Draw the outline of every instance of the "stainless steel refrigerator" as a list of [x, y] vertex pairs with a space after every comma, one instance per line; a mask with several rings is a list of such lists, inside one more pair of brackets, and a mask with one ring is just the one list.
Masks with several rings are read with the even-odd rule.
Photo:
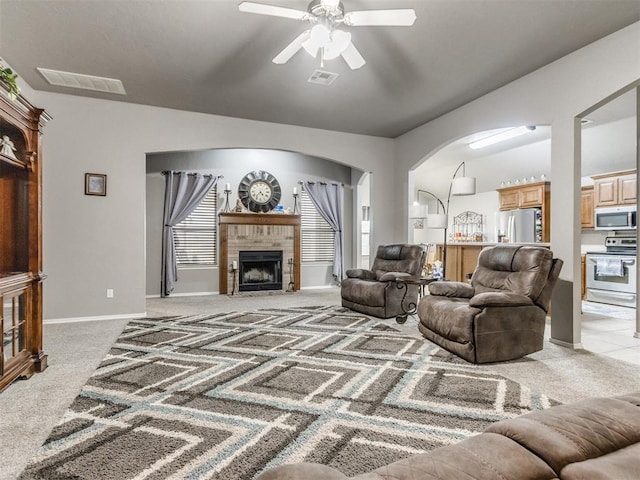
[[496, 212], [496, 242], [502, 242], [504, 237], [508, 242], [523, 243], [535, 243], [542, 242], [542, 212], [540, 208], [527, 208]]

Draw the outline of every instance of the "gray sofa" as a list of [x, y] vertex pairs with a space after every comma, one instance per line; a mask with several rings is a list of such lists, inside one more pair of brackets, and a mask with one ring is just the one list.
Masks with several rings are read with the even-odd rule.
[[399, 278], [420, 276], [425, 263], [425, 251], [420, 245], [400, 244], [379, 246], [370, 270], [364, 269], [351, 269], [346, 271], [347, 278], [342, 281], [341, 290], [342, 306], [358, 312], [382, 318], [388, 318], [402, 315], [411, 303], [417, 304], [419, 285], [399, 285], [395, 280]]
[[469, 284], [460, 282], [436, 282], [429, 285], [430, 294], [422, 298], [418, 306], [419, 330], [429, 340], [472, 363], [482, 363], [512, 360], [542, 349], [546, 317], [553, 288], [558, 278], [563, 262], [553, 258], [553, 253], [547, 248], [535, 246], [499, 245], [485, 248], [480, 253], [477, 266]]
[[[493, 424], [482, 433], [453, 445], [439, 448], [426, 453], [415, 455], [367, 473], [350, 478], [354, 480], [549, 480], [636, 480], [640, 479], [640, 391], [625, 396], [587, 399], [573, 404], [557, 406]], [[260, 475], [257, 480], [344, 480], [348, 478], [336, 470], [323, 465], [303, 463], [278, 467]]]

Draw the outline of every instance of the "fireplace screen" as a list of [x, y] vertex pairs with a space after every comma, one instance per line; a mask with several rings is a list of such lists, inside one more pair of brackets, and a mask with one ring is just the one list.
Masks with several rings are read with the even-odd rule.
[[282, 290], [282, 267], [283, 251], [239, 251], [239, 291], [278, 290]]

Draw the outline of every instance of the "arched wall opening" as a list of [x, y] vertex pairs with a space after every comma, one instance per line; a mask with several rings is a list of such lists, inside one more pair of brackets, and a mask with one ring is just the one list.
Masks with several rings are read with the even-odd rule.
[[[358, 206], [357, 183], [364, 172], [329, 159], [321, 158], [296, 152], [273, 149], [247, 148], [221, 148], [205, 150], [150, 153], [146, 155], [146, 293], [148, 297], [160, 295], [162, 217], [164, 201], [164, 178], [161, 172], [167, 170], [195, 172], [222, 175], [218, 185], [218, 209], [222, 208], [225, 199], [221, 185], [230, 184], [232, 192], [228, 198], [232, 207], [236, 204], [238, 184], [245, 175], [254, 170], [265, 170], [276, 177], [282, 189], [281, 205], [286, 209], [293, 209], [293, 187], [299, 188], [298, 182], [303, 180], [343, 184], [345, 189], [344, 221], [345, 225], [345, 245], [354, 247], [345, 249], [345, 265], [350, 266], [361, 248], [355, 226]], [[179, 279], [173, 295], [211, 294], [218, 292], [218, 266], [179, 267]], [[335, 285], [331, 274], [332, 264], [327, 262], [301, 264], [301, 288], [326, 287]]]
[[[427, 205], [429, 214], [438, 212], [441, 208], [435, 197], [447, 205], [449, 186], [456, 168], [464, 161], [466, 176], [476, 177], [476, 195], [450, 198], [450, 210], [447, 214], [449, 223], [448, 234], [453, 234], [452, 219], [461, 213], [467, 211], [478, 213], [482, 219], [481, 227], [473, 232], [473, 242], [497, 242], [496, 215], [499, 209], [497, 189], [506, 186], [526, 184], [548, 180], [550, 175], [551, 149], [551, 127], [547, 125], [530, 126], [526, 134], [484, 147], [474, 149], [469, 146], [472, 142], [510, 130], [523, 125], [515, 125], [508, 127], [501, 127], [474, 133], [452, 141], [427, 157], [423, 158], [409, 173], [409, 206], [416, 202]], [[428, 222], [416, 222], [408, 219], [409, 237], [416, 243], [443, 243], [443, 230], [430, 228]]]

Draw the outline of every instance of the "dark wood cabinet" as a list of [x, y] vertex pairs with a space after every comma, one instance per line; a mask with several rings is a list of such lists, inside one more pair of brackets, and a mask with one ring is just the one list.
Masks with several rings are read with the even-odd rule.
[[18, 377], [28, 377], [47, 368], [47, 357], [42, 350], [42, 267], [41, 176], [41, 137], [43, 125], [51, 118], [41, 109], [36, 108], [20, 95], [14, 100], [8, 99], [6, 86], [0, 81], [0, 306], [0, 325], [3, 340], [0, 344], [0, 391]]

